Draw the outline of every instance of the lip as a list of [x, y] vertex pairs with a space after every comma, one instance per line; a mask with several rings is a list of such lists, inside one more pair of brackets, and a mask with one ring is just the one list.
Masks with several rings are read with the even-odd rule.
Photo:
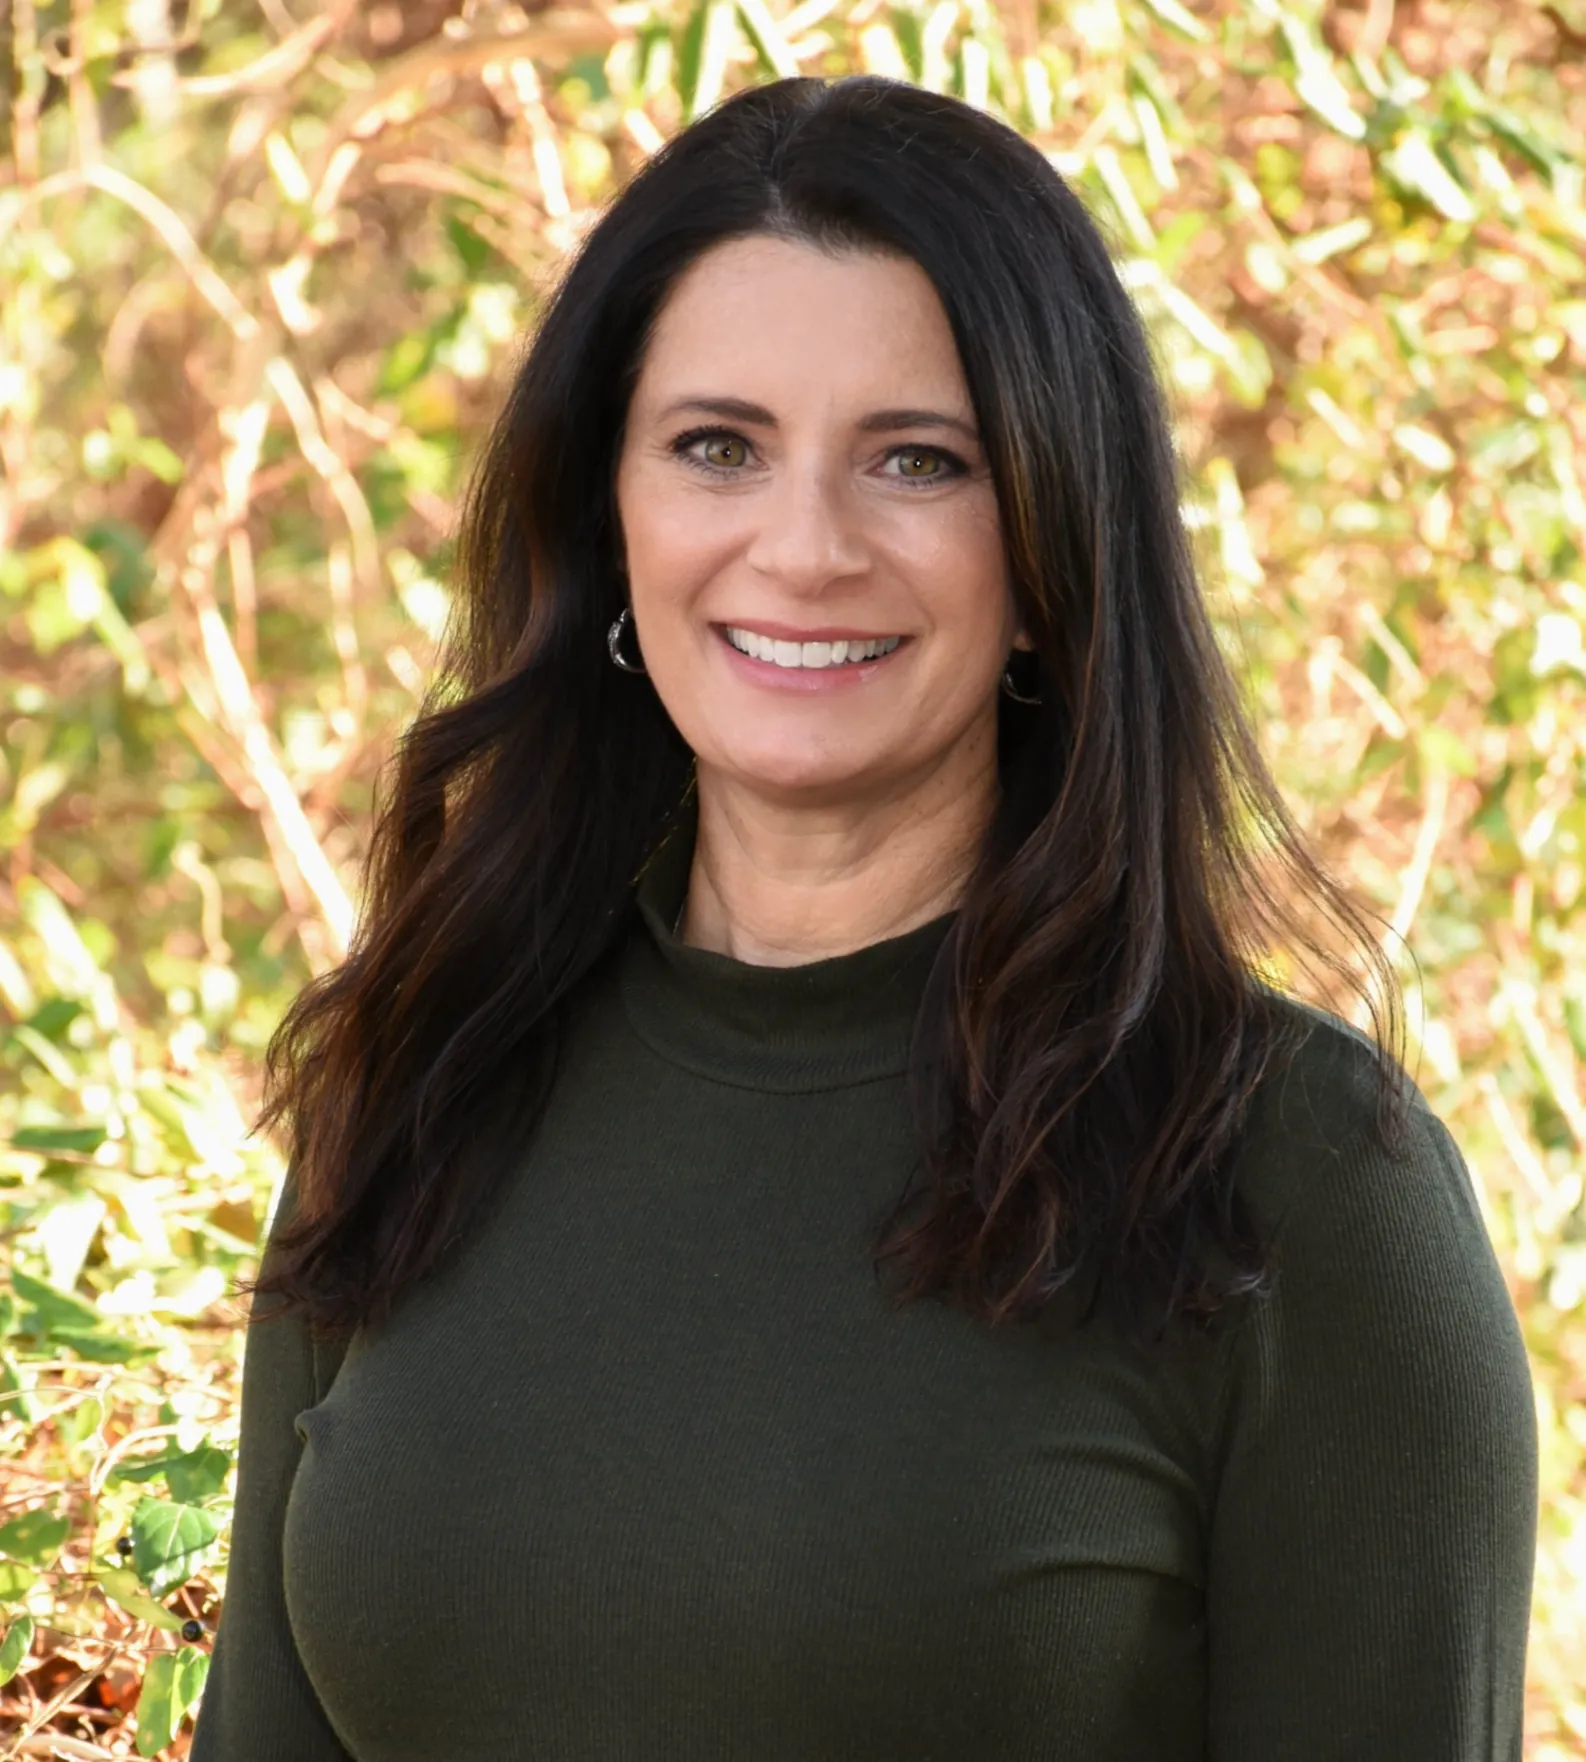
[[[726, 660], [747, 682], [772, 690], [796, 694], [817, 695], [860, 688], [909, 649], [911, 639], [903, 636], [896, 649], [870, 660], [823, 668], [784, 668], [743, 653], [727, 639], [724, 626], [712, 626]], [[800, 632], [785, 626], [762, 624], [733, 626], [778, 640], [799, 641], [878, 640], [875, 636], [856, 631]]]

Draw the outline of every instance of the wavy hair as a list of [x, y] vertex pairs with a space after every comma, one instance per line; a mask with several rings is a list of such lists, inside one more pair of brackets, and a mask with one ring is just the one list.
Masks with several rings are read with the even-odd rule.
[[1204, 607], [1180, 510], [1177, 461], [1146, 335], [1094, 222], [1045, 157], [1008, 127], [953, 99], [872, 78], [780, 80], [736, 95], [655, 154], [593, 228], [550, 301], [473, 477], [459, 533], [456, 612], [436, 690], [401, 745], [376, 819], [360, 925], [349, 957], [298, 997], [270, 1045], [265, 1119], [286, 1129], [295, 1194], [256, 1289], [328, 1328], [379, 1322], [478, 1220], [545, 1102], [565, 1003], [630, 923], [635, 879], [677, 814], [692, 759], [651, 687], [610, 667], [603, 635], [625, 599], [613, 473], [645, 341], [673, 284], [702, 251], [756, 233], [911, 258], [930, 277], [950, 321], [995, 481], [1010, 580], [1034, 649], [1034, 705], [1001, 704], [999, 806], [924, 995], [912, 1049], [919, 1171], [874, 1246], [901, 1302], [934, 1295], [992, 1323], [1032, 1316], [1083, 1267], [1097, 1268], [1100, 1288], [1202, 1320], [1267, 1277], [1271, 1251], [1234, 1188], [1229, 1163], [1254, 1090], [1301, 1018], [1256, 975], [1274, 948], [1368, 1003], [1380, 1056], [1379, 1131], [1391, 1142], [1401, 1089], [1398, 992], [1365, 916], [1308, 852], [1259, 754]]

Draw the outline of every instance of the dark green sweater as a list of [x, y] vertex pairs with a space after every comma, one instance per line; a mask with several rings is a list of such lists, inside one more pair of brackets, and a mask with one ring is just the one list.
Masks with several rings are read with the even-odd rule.
[[904, 1068], [915, 1003], [947, 920], [850, 956], [795, 969], [758, 968], [678, 945], [667, 931], [684, 883], [676, 861], [652, 869], [640, 925], [580, 998], [547, 1117], [490, 1222], [378, 1332], [315, 1351], [293, 1317], [254, 1327], [246, 1351], [238, 1496], [227, 1596], [192, 1762], [1347, 1762], [1517, 1762], [1535, 1518], [1535, 1417], [1522, 1341], [1459, 1153], [1418, 1098], [1404, 1161], [1375, 1148], [1366, 1043], [1327, 1016], [1254, 1104], [1238, 1178], [1278, 1237], [1278, 1285], [1219, 1335], [1131, 1347], [1102, 1321], [1077, 1331], [1066, 1304], [1033, 1326], [990, 1328], [936, 1303], [888, 1306], [867, 1252], [911, 1165]]

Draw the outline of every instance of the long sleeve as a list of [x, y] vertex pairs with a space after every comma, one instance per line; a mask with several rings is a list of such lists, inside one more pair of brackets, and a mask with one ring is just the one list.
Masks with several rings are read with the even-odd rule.
[[1537, 1437], [1527, 1357], [1464, 1163], [1442, 1125], [1417, 1100], [1403, 1160], [1393, 1160], [1358, 1132], [1310, 1169], [1278, 1229], [1275, 1292], [1247, 1314], [1233, 1345], [1232, 1394], [1208, 1560], [1208, 1762], [1520, 1762], [1524, 1670], [1537, 1515]]
[[[299, 1660], [288, 1623], [283, 1587], [282, 1536], [286, 1507], [301, 1448], [294, 1417], [323, 1398], [341, 1351], [314, 1343], [299, 1315], [251, 1321], [245, 1345], [236, 1500], [225, 1601], [190, 1755], [191, 1762], [351, 1762], [327, 1720]], [[280, 1213], [288, 1211], [289, 1194], [283, 1197]]]

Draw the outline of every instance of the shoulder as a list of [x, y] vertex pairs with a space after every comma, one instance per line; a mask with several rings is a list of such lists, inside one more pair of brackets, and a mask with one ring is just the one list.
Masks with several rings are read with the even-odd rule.
[[1525, 1346], [1467, 1169], [1451, 1137], [1407, 1077], [1396, 1149], [1386, 1148], [1375, 1131], [1381, 1066], [1371, 1040], [1321, 1012], [1301, 1011], [1299, 1049], [1270, 1071], [1251, 1107], [1236, 1173], [1273, 1247], [1271, 1286], [1239, 1305], [1227, 1336], [1215, 1447], [1207, 1593], [1212, 1717], [1219, 1754], [1307, 1755], [1303, 1723], [1324, 1705], [1331, 1755], [1516, 1755], [1538, 1484], [1536, 1425]]
[[[1469, 1176], [1447, 1131], [1412, 1078], [1367, 1035], [1335, 1015], [1288, 997], [1273, 997], [1287, 1037], [1253, 1094], [1234, 1156], [1234, 1184], [1268, 1231], [1284, 1231], [1294, 1215], [1338, 1205], [1387, 1203], [1392, 1196], [1431, 1198], [1429, 1188], [1453, 1186], [1475, 1203]], [[1383, 1134], [1384, 1067], [1396, 1085], [1397, 1107], [1389, 1110], [1389, 1134]]]
[[1316, 1462], [1336, 1456], [1341, 1474], [1378, 1449], [1371, 1436], [1394, 1440], [1393, 1448], [1425, 1462], [1483, 1453], [1493, 1476], [1520, 1497], [1533, 1453], [1530, 1378], [1521, 1331], [1465, 1158], [1417, 1086], [1405, 1074], [1397, 1132], [1385, 1143], [1377, 1128], [1380, 1062], [1373, 1041], [1332, 1017], [1296, 1004], [1304, 1037], [1287, 1061], [1270, 1071], [1252, 1104], [1235, 1168], [1235, 1184], [1250, 1204], [1271, 1248], [1271, 1286], [1244, 1311], [1231, 1358], [1238, 1423], [1268, 1433], [1273, 1425], [1305, 1438]]
[[1452, 1385], [1493, 1378], [1511, 1408], [1527, 1379], [1517, 1323], [1468, 1166], [1453, 1138], [1406, 1073], [1394, 1132], [1385, 1140], [1378, 1128], [1379, 1056], [1372, 1040], [1329, 1015], [1295, 1004], [1298, 1049], [1268, 1073], [1253, 1100], [1235, 1164], [1234, 1180], [1271, 1245], [1274, 1282], [1268, 1303], [1258, 1304], [1255, 1339], [1307, 1366], [1304, 1380], [1325, 1379], [1324, 1367], [1355, 1385], [1369, 1363], [1376, 1381], [1399, 1392], [1436, 1380], [1430, 1366], [1464, 1366], [1444, 1379]]

